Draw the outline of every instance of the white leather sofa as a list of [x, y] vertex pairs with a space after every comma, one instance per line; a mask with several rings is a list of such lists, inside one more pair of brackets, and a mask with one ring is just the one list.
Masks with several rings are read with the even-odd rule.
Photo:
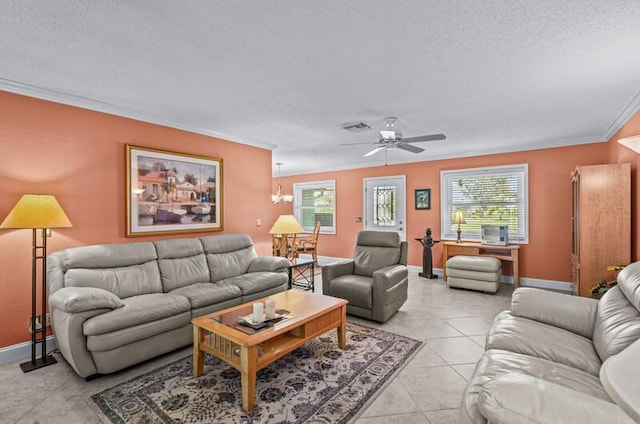
[[148, 359], [192, 343], [192, 318], [286, 290], [288, 282], [287, 270], [288, 260], [280, 257], [257, 257], [251, 238], [245, 234], [224, 234], [197, 238], [184, 238], [158, 241], [86, 246], [66, 249], [50, 254], [47, 259], [49, 305], [56, 342], [63, 356], [81, 377], [111, 373]]
[[529, 288], [516, 289], [512, 298], [511, 310], [500, 313], [496, 318], [486, 340], [486, 350], [479, 361], [463, 395], [459, 420], [460, 424], [475, 423], [575, 423], [587, 424], [622, 423], [640, 423], [640, 262], [628, 266], [620, 272], [617, 278], [618, 284], [598, 300]]

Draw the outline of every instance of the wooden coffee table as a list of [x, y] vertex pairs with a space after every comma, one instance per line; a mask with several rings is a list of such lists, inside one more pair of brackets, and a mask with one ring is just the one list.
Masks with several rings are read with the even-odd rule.
[[295, 318], [272, 327], [249, 334], [235, 327], [239, 317], [251, 314], [254, 301], [193, 319], [194, 342], [193, 347], [193, 368], [194, 378], [203, 375], [204, 353], [209, 353], [221, 359], [241, 372], [242, 400], [243, 410], [250, 411], [254, 406], [256, 378], [256, 372], [310, 340], [332, 329], [337, 329], [339, 348], [344, 349], [346, 345], [346, 300], [299, 290], [290, 290], [268, 297], [275, 300], [277, 309], [285, 309], [294, 314]]

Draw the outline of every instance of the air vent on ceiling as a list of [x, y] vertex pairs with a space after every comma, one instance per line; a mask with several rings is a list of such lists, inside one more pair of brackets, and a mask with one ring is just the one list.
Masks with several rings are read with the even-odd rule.
[[364, 122], [360, 121], [356, 121], [352, 122], [349, 122], [341, 125], [342, 128], [348, 131], [355, 132], [360, 132], [365, 131], [371, 129], [371, 126]]

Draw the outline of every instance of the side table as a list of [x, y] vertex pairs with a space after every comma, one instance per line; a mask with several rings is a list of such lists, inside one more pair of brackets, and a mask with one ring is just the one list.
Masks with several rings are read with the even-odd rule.
[[297, 288], [297, 289], [314, 291], [314, 280], [315, 282], [314, 272], [315, 260], [305, 260], [295, 259], [288, 267], [288, 289]]

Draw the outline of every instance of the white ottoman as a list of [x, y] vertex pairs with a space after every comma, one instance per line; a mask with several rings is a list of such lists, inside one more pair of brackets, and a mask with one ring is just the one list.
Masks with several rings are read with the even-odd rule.
[[500, 279], [502, 275], [502, 264], [500, 260], [492, 257], [478, 256], [468, 256], [460, 255], [449, 258], [446, 263], [447, 281], [448, 287], [462, 288], [476, 290], [491, 293], [495, 293], [498, 291]]

